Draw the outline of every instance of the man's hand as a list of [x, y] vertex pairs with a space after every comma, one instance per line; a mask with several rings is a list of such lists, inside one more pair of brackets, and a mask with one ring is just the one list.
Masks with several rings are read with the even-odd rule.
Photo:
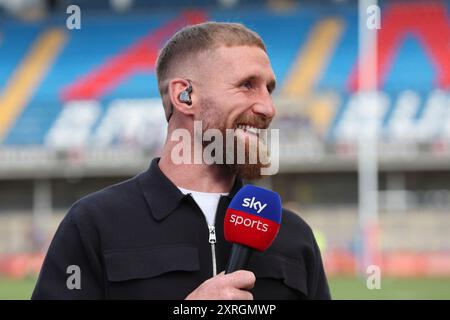
[[209, 279], [204, 282], [186, 297], [186, 300], [253, 300], [253, 296], [248, 290], [253, 289], [256, 278], [252, 271], [239, 270], [229, 274], [221, 273], [214, 277]]

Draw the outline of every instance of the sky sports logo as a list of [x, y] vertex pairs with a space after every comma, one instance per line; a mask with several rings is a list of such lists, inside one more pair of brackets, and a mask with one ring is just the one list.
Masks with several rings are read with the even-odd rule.
[[[243, 217], [242, 215], [232, 214], [230, 216], [230, 222], [234, 224], [235, 226], [240, 225], [244, 225], [245, 227], [254, 228], [259, 231], [267, 232], [269, 227], [268, 223], [265, 223], [259, 219], [255, 219], [247, 217]], [[253, 209], [259, 214], [267, 205], [267, 203], [262, 204], [262, 201], [256, 201], [256, 196], [251, 198], [244, 198], [241, 206], [246, 208]]]
[[254, 197], [250, 198], [244, 198], [243, 200], [242, 207], [247, 207], [251, 209], [255, 209], [256, 210], [258, 214], [267, 206], [267, 203], [263, 204], [262, 203], [261, 201], [254, 201], [257, 199]]
[[278, 232], [281, 221], [281, 200], [278, 194], [272, 191], [262, 188], [250, 185], [246, 185], [234, 196], [228, 208], [226, 213], [224, 229], [226, 241], [243, 244], [257, 250], [264, 251], [272, 242]]
[[256, 220], [251, 218], [246, 218], [241, 215], [234, 214], [230, 214], [230, 222], [234, 224], [235, 226], [240, 225], [244, 225], [245, 227], [254, 228], [259, 231], [266, 232], [268, 231], [269, 226], [267, 223], [263, 223], [260, 219]]

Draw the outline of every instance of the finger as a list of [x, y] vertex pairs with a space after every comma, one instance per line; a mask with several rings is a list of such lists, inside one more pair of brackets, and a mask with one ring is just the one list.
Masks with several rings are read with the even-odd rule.
[[255, 283], [256, 279], [255, 279], [246, 286], [241, 288], [241, 289], [246, 290], [250, 290], [254, 288]]
[[237, 289], [236, 296], [235, 300], [253, 300], [253, 294], [251, 292], [244, 290], [238, 290]]
[[227, 275], [226, 275], [231, 286], [235, 288], [242, 289], [249, 289], [253, 288], [256, 278], [253, 272], [248, 271], [244, 270], [239, 270]]

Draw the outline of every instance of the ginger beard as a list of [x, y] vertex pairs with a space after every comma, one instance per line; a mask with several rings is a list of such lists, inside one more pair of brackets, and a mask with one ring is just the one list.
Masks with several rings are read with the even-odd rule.
[[[223, 141], [223, 156], [222, 163], [217, 165], [222, 165], [227, 167], [231, 174], [235, 174], [243, 179], [250, 180], [260, 179], [262, 177], [261, 168], [270, 167], [270, 160], [266, 137], [262, 132], [255, 134], [250, 131], [238, 128], [238, 124], [246, 124], [254, 127], [267, 129], [271, 121], [260, 117], [242, 115], [235, 120], [231, 128], [227, 128], [224, 122], [227, 117], [218, 106], [209, 99], [201, 98], [200, 105], [201, 105], [202, 133], [203, 137], [207, 130], [212, 129], [217, 129], [222, 133]], [[203, 149], [213, 141], [202, 141]], [[233, 135], [227, 134], [227, 129], [233, 129]], [[238, 144], [245, 145], [244, 150], [238, 148]], [[232, 158], [232, 163], [227, 163], [227, 156]], [[232, 143], [226, 140], [230, 138], [234, 139]], [[243, 151], [243, 155], [238, 154]], [[266, 129], [263, 133], [267, 133]]]

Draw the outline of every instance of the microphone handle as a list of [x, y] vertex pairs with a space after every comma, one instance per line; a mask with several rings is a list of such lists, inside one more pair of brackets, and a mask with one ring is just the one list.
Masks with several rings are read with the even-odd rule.
[[249, 247], [239, 244], [234, 243], [232, 249], [231, 253], [226, 269], [225, 274], [231, 273], [235, 271], [245, 269], [248, 263], [250, 256], [253, 251], [254, 250]]

